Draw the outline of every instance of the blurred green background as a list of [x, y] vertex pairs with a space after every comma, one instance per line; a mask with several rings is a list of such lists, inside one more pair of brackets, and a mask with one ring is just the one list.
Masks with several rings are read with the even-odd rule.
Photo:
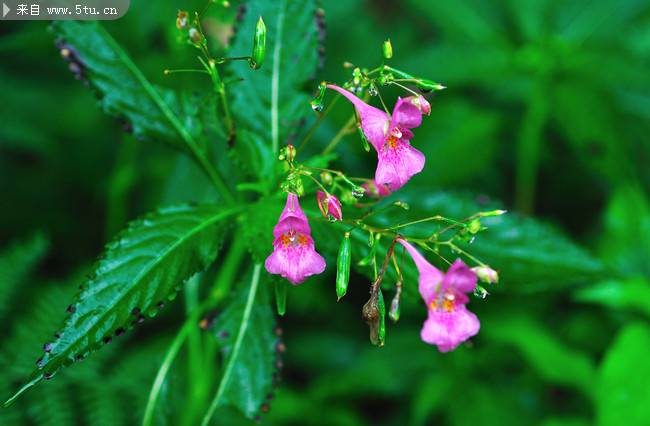
[[[532, 283], [525, 267], [509, 271], [485, 301], [473, 300], [469, 307], [481, 317], [482, 332], [469, 344], [445, 355], [418, 340], [424, 314], [414, 293], [407, 297], [401, 322], [389, 325], [386, 348], [371, 347], [359, 312], [367, 294], [367, 280], [355, 275], [347, 299], [336, 304], [331, 273], [290, 291], [287, 316], [279, 319], [287, 348], [281, 382], [261, 423], [284, 425], [546, 425], [650, 425], [650, 172], [650, 3], [641, 0], [367, 1], [323, 2], [327, 25], [325, 63], [317, 78], [341, 82], [350, 77], [342, 62], [371, 67], [380, 62], [382, 40], [392, 39], [395, 67], [444, 83], [449, 89], [431, 96], [432, 114], [417, 131], [413, 144], [427, 154], [427, 167], [406, 186], [403, 197], [435, 201], [442, 191], [458, 192], [483, 204], [496, 200], [516, 214], [549, 224], [535, 231], [513, 256], [534, 260], [560, 255], [566, 264], [581, 262], [597, 273], [563, 275], [550, 260]], [[213, 197], [200, 173], [187, 158], [163, 146], [135, 141], [116, 121], [96, 108], [93, 94], [66, 69], [45, 22], [1, 22], [0, 29], [0, 327], [3, 337], [0, 356], [0, 396], [9, 396], [31, 370], [42, 345], [64, 318], [64, 309], [104, 243], [133, 218], [162, 204]], [[12, 407], [0, 410], [1, 425], [139, 425], [152, 380], [183, 314], [181, 300], [157, 319], [28, 393]], [[133, 2], [126, 18], [105, 25], [154, 84], [205, 91], [209, 81], [194, 75], [163, 76], [162, 69], [193, 66], [196, 53], [178, 41], [174, 20], [178, 8], [201, 10], [203, 2]], [[180, 424], [185, 384], [181, 367], [164, 386], [159, 424]], [[352, 134], [339, 147], [339, 166], [371, 175], [374, 163]], [[345, 104], [332, 113], [317, 133], [311, 147], [323, 147], [348, 118], [352, 108]], [[206, 23], [215, 39], [226, 30], [234, 12], [211, 16]], [[567, 252], [549, 253], [543, 244], [548, 232], [566, 235]], [[225, 412], [216, 424], [247, 424], [233, 413]], [[533, 230], [514, 227], [497, 230], [505, 237]]]

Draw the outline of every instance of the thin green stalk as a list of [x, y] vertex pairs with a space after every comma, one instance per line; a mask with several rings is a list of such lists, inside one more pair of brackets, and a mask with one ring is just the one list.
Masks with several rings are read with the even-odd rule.
[[[199, 404], [204, 390], [201, 382], [203, 361], [203, 352], [201, 341], [201, 335], [198, 327], [190, 327], [187, 337], [188, 349], [188, 355], [187, 359], [188, 365], [188, 374], [190, 378], [189, 383], [191, 383], [190, 390], [187, 396], [188, 400], [187, 408], [189, 408], [185, 413], [187, 418], [192, 419], [198, 402]], [[198, 308], [199, 302], [199, 276], [195, 275], [184, 285], [185, 303], [187, 317], [191, 318], [193, 313]]]
[[356, 117], [353, 115], [344, 125], [334, 137], [326, 147], [323, 151], [323, 154], [327, 154], [333, 150], [342, 139], [346, 135], [350, 133], [350, 127], [356, 122]]
[[217, 190], [226, 203], [231, 204], [235, 201], [234, 197], [225, 183], [225, 179], [220, 174], [211, 164], [193, 137], [175, 114], [162, 98], [158, 92], [149, 82], [139, 69], [106, 30], [100, 26], [99, 29], [118, 56], [120, 60], [140, 83], [145, 91], [158, 107], [179, 135], [206, 174], [210, 179]]
[[234, 366], [241, 350], [243, 340], [248, 328], [260, 278], [261, 264], [257, 263], [254, 267], [248, 296], [237, 337], [224, 372], [216, 394], [210, 405], [209, 409], [205, 415], [201, 424], [203, 426], [207, 426], [215, 411], [223, 399], [224, 393], [231, 379], [233, 372]]
[[282, 8], [278, 14], [275, 39], [275, 44], [273, 52], [273, 63], [271, 89], [271, 123], [272, 145], [273, 154], [277, 155], [279, 151], [279, 79], [283, 32], [285, 12], [284, 2], [280, 8]]

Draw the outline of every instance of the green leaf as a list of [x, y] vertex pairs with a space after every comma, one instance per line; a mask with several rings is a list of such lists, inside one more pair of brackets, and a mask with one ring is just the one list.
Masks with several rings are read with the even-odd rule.
[[316, 1], [280, 0], [276, 1], [250, 0], [246, 2], [246, 11], [230, 51], [233, 56], [247, 55], [250, 50], [251, 41], [259, 16], [263, 18], [267, 28], [266, 47], [266, 61], [261, 69], [252, 72], [245, 61], [232, 62], [229, 69], [231, 74], [244, 79], [245, 83], [233, 87], [229, 92], [233, 114], [237, 125], [237, 140], [235, 144], [235, 155], [248, 165], [248, 172], [267, 179], [275, 162], [279, 147], [285, 144], [290, 134], [295, 133], [306, 115], [312, 113], [309, 94], [304, 91], [305, 85], [313, 79], [317, 65]]
[[216, 258], [226, 227], [228, 217], [234, 214], [237, 210], [224, 210], [214, 205], [166, 207], [133, 222], [107, 246], [91, 277], [81, 286], [82, 290], [77, 299], [68, 309], [70, 313], [62, 330], [38, 364], [39, 368], [32, 373], [30, 382], [17, 392], [6, 404], [10, 403], [23, 392], [44, 378], [49, 377], [65, 366], [101, 347], [105, 339], [121, 334], [125, 329], [157, 314], [163, 302], [173, 299], [183, 283], [194, 274], [205, 269]]
[[0, 254], [0, 318], [4, 318], [7, 311], [12, 305], [11, 303], [12, 297], [17, 291], [45, 254], [48, 246], [46, 239], [41, 234], [37, 234], [32, 237], [23, 241], [17, 242], [4, 249]]
[[650, 345], [650, 329], [646, 323], [628, 324], [619, 334], [605, 356], [599, 371], [597, 394], [597, 424], [601, 426], [626, 425], [639, 425], [646, 424], [650, 414], [650, 388], [646, 380], [650, 375], [650, 363], [648, 363], [648, 349]]
[[521, 354], [532, 368], [537, 371], [540, 376], [552, 383], [572, 386], [583, 391], [587, 395], [591, 395], [595, 374], [594, 362], [585, 354], [567, 346], [542, 326], [530, 319], [526, 315], [509, 312], [507, 316], [492, 317], [482, 329], [483, 335], [491, 340], [514, 346]]
[[616, 309], [632, 310], [650, 316], [650, 283], [647, 279], [641, 278], [631, 278], [626, 280], [606, 280], [575, 291], [573, 295], [574, 299], [581, 302], [594, 303]]
[[277, 339], [274, 332], [275, 320], [266, 289], [258, 290], [262, 266], [258, 263], [254, 268], [250, 282], [243, 286], [235, 298], [217, 320], [214, 334], [222, 350], [224, 365], [223, 374], [217, 392], [209, 410], [204, 418], [203, 425], [207, 425], [217, 407], [229, 405], [236, 407], [249, 418], [254, 418], [260, 411], [260, 407], [264, 402], [272, 387], [272, 377], [275, 370], [275, 354]]
[[201, 132], [199, 121], [195, 118], [196, 112], [190, 102], [182, 102], [173, 91], [154, 87], [146, 78], [124, 51], [105, 29], [98, 22], [62, 21], [54, 21], [51, 28], [60, 39], [62, 48], [67, 48], [71, 52], [70, 63], [75, 63], [81, 67], [81, 76], [89, 81], [101, 96], [99, 102], [102, 108], [107, 114], [126, 120], [135, 137], [139, 139], [150, 139], [166, 143], [179, 148], [184, 148], [184, 140], [197, 144], [194, 140]]

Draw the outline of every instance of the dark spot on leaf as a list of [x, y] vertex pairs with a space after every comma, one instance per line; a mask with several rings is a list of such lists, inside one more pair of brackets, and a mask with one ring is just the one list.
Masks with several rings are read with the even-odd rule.
[[137, 307], [136, 307], [132, 309], [131, 314], [135, 316], [139, 316], [141, 312], [141, 310]]
[[61, 332], [56, 332], [54, 335], [55, 338], [58, 339], [61, 337]]
[[76, 307], [73, 305], [69, 305], [66, 309], [67, 312], [70, 313], [74, 313], [76, 311]]

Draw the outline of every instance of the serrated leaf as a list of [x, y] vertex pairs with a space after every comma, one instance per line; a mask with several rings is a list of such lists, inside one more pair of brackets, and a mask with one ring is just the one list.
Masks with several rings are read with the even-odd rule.
[[225, 210], [215, 205], [192, 206], [185, 205], [163, 208], [132, 223], [107, 246], [92, 275], [82, 286], [82, 290], [77, 299], [68, 309], [70, 313], [58, 339], [52, 342], [44, 356], [38, 363], [39, 368], [32, 373], [31, 380], [8, 403], [33, 385], [75, 361], [78, 356], [84, 357], [101, 346], [104, 338], [119, 334], [125, 329], [143, 320], [145, 315], [154, 316], [159, 309], [159, 303], [173, 298], [183, 282], [196, 273], [205, 269], [216, 257], [229, 219], [237, 210]]
[[233, 61], [229, 68], [230, 73], [246, 81], [234, 87], [229, 93], [233, 115], [237, 124], [237, 140], [235, 144], [235, 155], [242, 159], [242, 163], [248, 165], [248, 172], [267, 179], [272, 169], [277, 151], [298, 128], [302, 119], [312, 112], [309, 105], [310, 97], [304, 90], [305, 85], [313, 78], [317, 67], [316, 1], [281, 0], [275, 1], [251, 0], [246, 2], [246, 11], [230, 51], [233, 56], [249, 55], [252, 49], [252, 40], [257, 20], [261, 15], [267, 27], [266, 50], [266, 60], [261, 69], [252, 71], [245, 61]]
[[[482, 224], [489, 229], [480, 233], [472, 244], [459, 243], [462, 248], [500, 272], [500, 283], [490, 290], [497, 291], [506, 288], [510, 291], [531, 292], [562, 288], [567, 285], [596, 278], [602, 279], [606, 271], [601, 263], [555, 228], [537, 220], [509, 213], [504, 215], [482, 219]], [[424, 188], [413, 186], [396, 194], [387, 201], [403, 200], [411, 206], [408, 212], [395, 208], [373, 215], [371, 220], [373, 224], [385, 227], [439, 214], [449, 218], [459, 220], [481, 211], [493, 210], [502, 206], [492, 203], [479, 205], [470, 195], [447, 192], [429, 192]], [[342, 225], [311, 221], [312, 228], [317, 247], [322, 247], [328, 252], [334, 254], [338, 247], [337, 241], [331, 237], [332, 226], [343, 232], [347, 228]], [[351, 237], [354, 259], [360, 259], [368, 254], [367, 235], [361, 232], [354, 232]], [[401, 234], [409, 236], [427, 236], [441, 227], [433, 222], [430, 222], [400, 229]], [[407, 260], [401, 264], [405, 282], [417, 282], [417, 272], [413, 263]], [[383, 237], [377, 250], [378, 260], [386, 254], [390, 240]], [[446, 265], [440, 262], [438, 256], [426, 254], [429, 260], [438, 266], [446, 269]], [[357, 261], [353, 261], [352, 266], [369, 277], [371, 269], [359, 266]], [[395, 280], [394, 272], [389, 267], [389, 280]], [[458, 256], [453, 253], [450, 258]]]
[[646, 424], [650, 413], [650, 389], [646, 380], [650, 375], [650, 364], [647, 360], [650, 343], [650, 330], [645, 322], [626, 325], [619, 334], [606, 354], [600, 369], [597, 389], [596, 424], [600, 426], [629, 425], [639, 425]]
[[[222, 350], [224, 370], [215, 399], [214, 406], [231, 405], [237, 408], [249, 418], [253, 418], [260, 412], [260, 408], [272, 388], [277, 338], [274, 332], [275, 319], [266, 288], [259, 288], [261, 265], [257, 264], [254, 268], [251, 279], [242, 286], [228, 307], [217, 320], [214, 334]], [[262, 285], [268, 283], [265, 279]], [[266, 277], [266, 272], [262, 272]]]
[[171, 90], [154, 87], [141, 72], [125, 52], [104, 28], [97, 22], [63, 21], [53, 21], [52, 26], [53, 31], [60, 39], [60, 46], [70, 51], [70, 62], [80, 67], [80, 76], [88, 80], [100, 95], [99, 104], [107, 114], [126, 120], [134, 135], [140, 139], [150, 139], [166, 143], [179, 148], [184, 148], [184, 140], [190, 139], [196, 144], [194, 140], [200, 132], [200, 123], [195, 117], [197, 112], [190, 102], [184, 102]]

